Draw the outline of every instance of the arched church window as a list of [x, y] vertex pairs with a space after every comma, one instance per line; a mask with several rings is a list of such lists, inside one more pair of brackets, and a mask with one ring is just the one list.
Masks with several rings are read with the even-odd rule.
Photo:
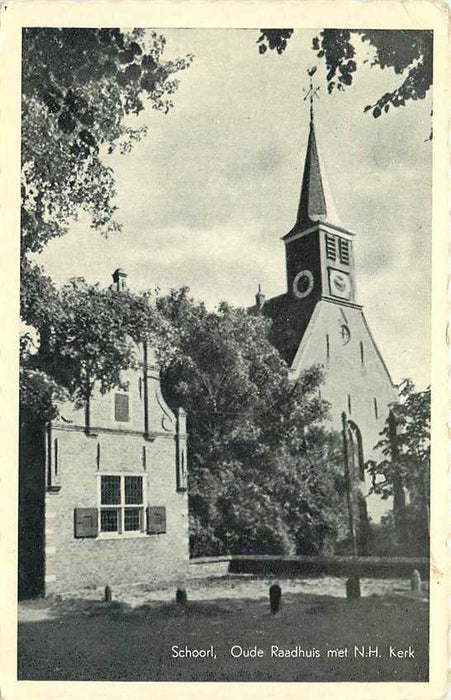
[[351, 397], [349, 393], [347, 397], [348, 405], [348, 411], [350, 415], [352, 412], [352, 406]]
[[343, 345], [347, 345], [350, 341], [351, 337], [351, 333], [349, 328], [348, 326], [343, 324], [340, 329], [340, 334], [342, 342]]
[[326, 356], [328, 361], [330, 358], [330, 341], [329, 336], [330, 335], [326, 334]]

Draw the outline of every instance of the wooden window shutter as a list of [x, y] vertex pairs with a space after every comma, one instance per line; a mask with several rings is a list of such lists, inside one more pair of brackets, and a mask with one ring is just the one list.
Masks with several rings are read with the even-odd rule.
[[163, 506], [156, 506], [152, 507], [147, 507], [147, 534], [161, 534], [166, 532], [166, 508]]
[[75, 538], [80, 538], [97, 537], [98, 533], [98, 512], [97, 508], [74, 508], [74, 534]]

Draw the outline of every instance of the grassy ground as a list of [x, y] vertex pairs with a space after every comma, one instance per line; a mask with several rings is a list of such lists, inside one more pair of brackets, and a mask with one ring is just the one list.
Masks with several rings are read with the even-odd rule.
[[[353, 601], [327, 596], [288, 593], [283, 595], [283, 607], [277, 615], [270, 615], [267, 601], [263, 599], [217, 599], [204, 602], [192, 600], [184, 610], [171, 603], [153, 602], [133, 608], [123, 603], [105, 604], [91, 601], [71, 600], [50, 603], [46, 601], [22, 603], [23, 622], [19, 623], [19, 649], [18, 676], [20, 680], [215, 681], [427, 681], [428, 657], [428, 605], [423, 599], [406, 596], [368, 597]], [[207, 649], [213, 645], [216, 658], [185, 659], [172, 657], [172, 645], [194, 649]], [[319, 658], [271, 657], [271, 645], [277, 645], [282, 649], [319, 650]], [[230, 650], [234, 644], [246, 649], [261, 648], [264, 654], [261, 658], [232, 658]], [[414, 658], [390, 658], [390, 646], [405, 650], [410, 645], [414, 653]], [[366, 653], [378, 646], [378, 656], [354, 657], [354, 646], [365, 646]], [[328, 649], [349, 650], [340, 658], [327, 656]]]

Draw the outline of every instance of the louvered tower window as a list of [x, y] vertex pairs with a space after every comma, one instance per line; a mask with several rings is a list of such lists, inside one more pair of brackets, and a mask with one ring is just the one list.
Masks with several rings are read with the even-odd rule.
[[336, 244], [336, 239], [334, 235], [326, 234], [325, 238], [326, 246], [326, 255], [328, 259], [332, 260], [336, 260], [337, 255]]
[[349, 241], [341, 238], [339, 240], [339, 250], [340, 262], [345, 265], [349, 265], [350, 259], [350, 252]]

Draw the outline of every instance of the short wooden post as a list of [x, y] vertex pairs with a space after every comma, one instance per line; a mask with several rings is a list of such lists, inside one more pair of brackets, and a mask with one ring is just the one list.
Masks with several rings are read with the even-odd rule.
[[411, 590], [416, 592], [421, 591], [421, 579], [419, 571], [415, 569], [416, 570], [413, 570], [411, 575], [410, 582]]
[[346, 597], [349, 599], [356, 599], [361, 597], [360, 580], [359, 576], [355, 575], [351, 575], [346, 582]]
[[270, 608], [272, 614], [275, 614], [280, 610], [282, 592], [280, 587], [276, 582], [270, 586], [269, 591]]
[[187, 603], [187, 596], [186, 589], [180, 587], [176, 589], [176, 603], [180, 605], [185, 606]]

